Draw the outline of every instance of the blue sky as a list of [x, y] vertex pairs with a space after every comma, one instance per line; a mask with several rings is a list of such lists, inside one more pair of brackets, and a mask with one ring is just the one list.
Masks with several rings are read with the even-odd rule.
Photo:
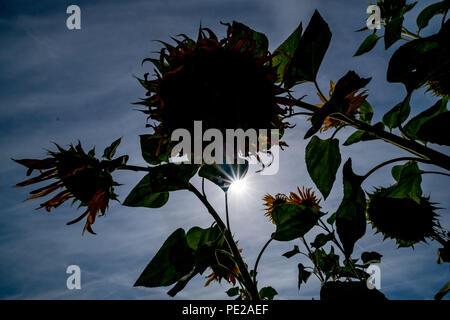
[[[178, 227], [210, 226], [211, 218], [193, 195], [186, 191], [172, 192], [168, 204], [159, 209], [127, 208], [113, 202], [106, 216], [99, 218], [94, 226], [97, 235], [81, 235], [82, 225], [64, 225], [81, 213], [66, 205], [49, 213], [34, 210], [38, 202], [23, 202], [29, 189], [12, 189], [13, 185], [25, 177], [25, 169], [12, 162], [10, 158], [42, 158], [52, 142], [64, 145], [80, 140], [87, 149], [95, 145], [99, 151], [118, 137], [123, 137], [118, 153], [130, 155], [130, 164], [145, 165], [140, 155], [138, 134], [148, 133], [144, 115], [133, 110], [131, 103], [146, 94], [133, 77], [151, 71], [149, 64], [141, 68], [140, 61], [159, 49], [157, 39], [166, 40], [181, 32], [195, 37], [200, 22], [222, 36], [226, 31], [219, 22], [239, 21], [268, 35], [272, 51], [303, 21], [305, 27], [316, 7], [329, 24], [333, 34], [332, 43], [319, 72], [318, 83], [327, 93], [330, 80], [336, 81], [350, 69], [365, 77], [374, 77], [367, 88], [376, 120], [404, 97], [403, 85], [386, 83], [385, 76], [389, 57], [398, 45], [385, 52], [381, 43], [370, 53], [358, 58], [351, 58], [366, 34], [353, 32], [365, 25], [367, 1], [242, 0], [128, 1], [20, 1], [0, 0], [0, 150], [0, 182], [0, 299], [166, 299], [168, 288], [133, 288], [134, 282], [169, 234]], [[267, 193], [290, 192], [301, 186], [314, 187], [303, 164], [305, 143], [302, 138], [309, 125], [304, 118], [298, 118], [294, 129], [287, 132], [285, 139], [290, 147], [281, 153], [279, 174], [272, 176], [249, 175], [252, 189], [244, 196], [237, 194], [230, 194], [231, 225], [247, 262], [253, 266], [257, 253], [275, 228], [264, 216], [261, 198]], [[430, 299], [450, 277], [449, 266], [436, 264], [437, 243], [420, 244], [415, 247], [397, 250], [394, 241], [384, 241], [368, 226], [367, 235], [356, 244], [355, 257], [367, 250], [381, 252], [382, 291], [391, 299]], [[260, 263], [260, 286], [271, 285], [278, 291], [280, 299], [318, 299], [320, 283], [312, 278], [301, 290], [297, 290], [297, 263], [308, 263], [298, 255], [288, 260], [280, 255], [299, 243], [272, 243]], [[375, 141], [342, 148], [342, 163], [352, 156], [355, 172], [362, 174], [384, 160], [404, 154], [386, 143]], [[223, 299], [229, 286], [216, 284], [203, 288], [205, 278], [197, 275], [177, 297], [192, 299]], [[422, 188], [442, 208], [449, 208], [449, 183], [444, 177], [424, 175]], [[116, 189], [122, 200], [143, 175], [139, 173], [120, 173], [114, 176], [123, 186]], [[81, 30], [71, 31], [66, 28], [66, 7], [71, 4], [79, 5], [82, 13]], [[67, 290], [65, 269], [72, 264], [80, 265], [82, 273], [81, 290]], [[342, 180], [339, 174], [333, 189], [323, 208], [330, 213], [337, 209], [342, 196]], [[375, 174], [364, 185], [366, 191], [393, 182], [387, 166]], [[432, 105], [436, 99], [421, 90], [413, 95], [413, 113]], [[223, 213], [223, 194], [215, 185], [207, 185], [207, 192], [214, 205]], [[296, 89], [296, 96], [308, 95], [307, 102], [319, 103], [311, 84], [304, 84]], [[411, 29], [416, 16], [428, 1], [422, 1], [408, 16]], [[447, 209], [439, 210], [443, 227], [450, 229]], [[342, 130], [337, 136], [342, 143], [352, 130]], [[316, 230], [307, 235], [312, 241]]]

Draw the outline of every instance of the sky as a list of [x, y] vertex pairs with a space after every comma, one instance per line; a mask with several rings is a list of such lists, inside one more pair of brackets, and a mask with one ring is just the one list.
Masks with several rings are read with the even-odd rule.
[[[172, 192], [168, 203], [160, 209], [130, 208], [112, 202], [106, 216], [97, 219], [94, 228], [98, 235], [81, 234], [83, 224], [64, 225], [82, 213], [66, 204], [48, 214], [45, 210], [34, 211], [40, 202], [23, 202], [30, 189], [13, 189], [13, 185], [25, 179], [25, 169], [13, 162], [11, 158], [43, 158], [54, 142], [64, 146], [79, 140], [88, 151], [95, 144], [98, 154], [115, 139], [123, 137], [117, 155], [130, 154], [129, 164], [146, 165], [140, 154], [139, 134], [151, 133], [145, 127], [145, 115], [133, 110], [133, 103], [146, 94], [134, 77], [152, 71], [150, 64], [141, 66], [142, 59], [155, 56], [161, 46], [153, 40], [168, 40], [181, 32], [195, 37], [200, 23], [212, 29], [217, 35], [224, 36], [226, 30], [219, 22], [239, 21], [268, 36], [270, 50], [274, 50], [302, 21], [305, 27], [316, 8], [328, 23], [333, 34], [332, 41], [319, 72], [318, 82], [323, 92], [328, 92], [329, 80], [336, 81], [349, 70], [355, 70], [361, 77], [373, 77], [368, 86], [368, 100], [375, 109], [374, 121], [379, 121], [384, 113], [403, 99], [405, 92], [403, 85], [387, 83], [385, 76], [389, 58], [400, 43], [385, 51], [381, 43], [371, 52], [361, 57], [351, 57], [367, 34], [353, 32], [365, 25], [367, 1], [246, 0], [122, 1], [40, 1], [0, 0], [0, 162], [0, 299], [169, 299], [168, 288], [134, 288], [134, 282], [171, 232], [178, 228], [209, 227], [213, 221], [196, 197], [187, 191]], [[248, 176], [249, 188], [245, 194], [230, 193], [231, 226], [247, 263], [253, 265], [259, 251], [275, 228], [264, 216], [262, 197], [267, 193], [288, 193], [298, 186], [314, 187], [304, 165], [305, 133], [310, 124], [300, 116], [292, 121], [297, 126], [287, 131], [284, 140], [290, 145], [280, 154], [280, 169], [277, 175], [263, 176], [250, 172]], [[366, 235], [356, 243], [354, 255], [358, 256], [365, 251], [379, 251], [383, 256], [381, 264], [381, 290], [389, 299], [430, 299], [450, 278], [449, 265], [436, 265], [438, 245], [434, 242], [397, 250], [394, 240], [383, 241], [368, 224]], [[299, 242], [272, 242], [263, 257], [258, 270], [260, 287], [272, 285], [278, 292], [278, 299], [319, 299], [320, 283], [312, 278], [301, 290], [297, 289], [297, 263], [309, 264], [299, 254], [288, 260], [281, 255]], [[342, 164], [351, 156], [355, 173], [363, 174], [382, 161], [407, 154], [383, 142], [373, 141], [342, 148]], [[432, 201], [439, 203], [442, 227], [449, 229], [449, 184], [445, 177], [424, 174], [422, 188]], [[208, 271], [202, 276], [196, 276], [175, 299], [227, 299], [225, 292], [230, 286], [224, 282], [204, 287]], [[124, 185], [116, 189], [122, 201], [144, 174], [132, 172], [121, 172], [113, 176]], [[372, 175], [363, 186], [366, 191], [394, 183], [388, 166]], [[326, 202], [321, 202], [324, 211], [333, 213], [342, 199], [342, 179], [339, 171], [334, 187]], [[419, 89], [412, 97], [413, 114], [433, 105], [436, 98]], [[66, 9], [71, 3], [81, 7], [81, 30], [68, 30]], [[68, 290], [66, 269], [70, 264], [81, 267], [81, 290]], [[223, 192], [215, 185], [206, 184], [207, 196], [220, 213], [224, 212]], [[305, 102], [320, 103], [311, 84], [304, 84], [296, 88], [294, 96], [307, 95]], [[422, 1], [408, 14], [407, 24], [412, 30], [416, 15], [431, 1]], [[342, 143], [353, 131], [345, 128], [336, 135]], [[311, 242], [318, 232], [315, 228], [306, 237]], [[199, 187], [200, 180], [195, 177], [192, 182]], [[424, 34], [436, 31], [430, 26]], [[448, 153], [448, 148], [436, 148]]]

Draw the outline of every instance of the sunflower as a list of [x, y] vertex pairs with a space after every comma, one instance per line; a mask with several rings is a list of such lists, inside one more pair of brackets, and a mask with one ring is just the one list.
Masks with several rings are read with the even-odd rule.
[[428, 82], [428, 90], [432, 91], [435, 96], [439, 96], [443, 97], [446, 96], [450, 96], [450, 84], [449, 73], [450, 72], [446, 71], [433, 77]]
[[435, 238], [439, 227], [437, 219], [438, 215], [434, 212], [435, 208], [428, 198], [420, 197], [418, 202], [408, 197], [400, 198], [395, 198], [383, 195], [387, 189], [382, 188], [377, 190], [369, 196], [369, 200], [367, 212], [368, 219], [377, 231], [383, 233], [385, 238], [391, 238], [396, 240], [400, 247], [411, 246], [420, 241], [425, 241], [426, 238]]
[[[345, 113], [346, 116], [353, 117], [357, 114], [359, 109], [365, 101], [367, 97], [366, 91], [361, 92], [357, 94], [360, 89], [358, 89], [345, 96], [345, 98], [348, 102], [348, 107]], [[322, 132], [326, 131], [331, 128], [335, 128], [345, 124], [342, 121], [334, 119], [328, 116], [324, 121], [322, 128], [319, 130]], [[328, 101], [328, 99], [320, 93], [317, 93], [319, 97], [323, 104], [317, 104], [316, 107], [322, 108]], [[330, 80], [330, 84], [329, 97], [331, 98], [334, 92], [336, 86], [334, 82]]]
[[[261, 130], [278, 129], [282, 132], [289, 125], [282, 122], [282, 116], [287, 113], [287, 109], [280, 106], [284, 102], [277, 95], [288, 92], [277, 83], [277, 66], [272, 66], [272, 54], [254, 38], [256, 32], [235, 21], [232, 25], [227, 24], [227, 36], [221, 40], [208, 28], [200, 28], [197, 42], [184, 35], [182, 40], [175, 39], [177, 46], [165, 43], [158, 59], [149, 58], [143, 61], [151, 61], [156, 67], [156, 79], [148, 80], [148, 73], [144, 75], [144, 79], [138, 79], [147, 92], [148, 97], [137, 103], [149, 108], [141, 111], [148, 115], [148, 119], [153, 121], [146, 126], [154, 128], [154, 136], [159, 138], [159, 145], [166, 145], [175, 129], [187, 129], [194, 136], [194, 121], [202, 121], [202, 130], [217, 129], [225, 136], [226, 129], [250, 129]], [[243, 150], [232, 150], [248, 155], [249, 145]], [[159, 147], [155, 153], [162, 152]]]
[[[230, 256], [223, 254], [217, 252], [215, 255], [217, 264], [212, 264], [210, 267], [212, 271], [210, 275], [206, 276], [207, 280], [204, 286], [208, 286], [212, 281], [216, 281], [220, 283], [223, 278], [228, 282], [234, 285], [236, 284], [236, 276], [240, 276], [240, 270]], [[239, 249], [239, 252], [242, 252], [242, 249]]]
[[50, 199], [42, 203], [37, 209], [45, 208], [49, 212], [54, 208], [58, 207], [69, 199], [73, 199], [74, 202], [80, 201], [80, 206], [87, 207], [84, 213], [76, 219], [67, 223], [69, 225], [77, 222], [87, 217], [83, 232], [87, 231], [95, 235], [90, 225], [94, 224], [96, 217], [100, 212], [104, 215], [108, 206], [109, 200], [113, 199], [117, 200], [113, 187], [119, 184], [114, 182], [110, 173], [111, 169], [110, 165], [112, 161], [100, 161], [94, 157], [94, 149], [86, 154], [79, 143], [76, 147], [72, 145], [66, 150], [57, 145], [58, 152], [49, 151], [50, 157], [42, 160], [36, 159], [30, 159], [12, 160], [28, 168], [28, 177], [35, 170], [39, 170], [40, 174], [37, 176], [19, 183], [14, 187], [24, 187], [33, 184], [43, 182], [49, 180], [57, 180], [50, 184], [30, 192], [31, 196], [25, 200], [28, 200], [40, 198], [48, 195], [57, 190], [63, 189]]
[[322, 209], [319, 205], [320, 200], [316, 196], [312, 189], [303, 187], [301, 191], [299, 187], [297, 187], [298, 195], [294, 192], [290, 192], [289, 198], [287, 195], [279, 193], [274, 197], [270, 194], [266, 194], [263, 198], [264, 204], [267, 208], [265, 209], [266, 211], [265, 216], [269, 217], [273, 224], [272, 213], [275, 206], [286, 203], [300, 204], [318, 210]]

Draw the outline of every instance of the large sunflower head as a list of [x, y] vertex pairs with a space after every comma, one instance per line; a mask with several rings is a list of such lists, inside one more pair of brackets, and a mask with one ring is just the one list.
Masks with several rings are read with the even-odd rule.
[[[87, 217], [83, 232], [87, 231], [94, 234], [91, 226], [94, 222], [99, 212], [105, 214], [110, 199], [117, 199], [113, 187], [119, 185], [113, 179], [111, 175], [113, 168], [112, 163], [118, 161], [100, 161], [95, 158], [94, 149], [86, 154], [80, 144], [76, 146], [72, 145], [66, 150], [57, 145], [58, 152], [49, 151], [50, 157], [42, 160], [36, 159], [31, 159], [13, 160], [28, 168], [27, 176], [32, 174], [33, 170], [39, 170], [40, 174], [37, 176], [17, 184], [15, 187], [22, 187], [50, 180], [54, 180], [50, 184], [30, 192], [31, 196], [25, 200], [40, 198], [46, 196], [56, 191], [60, 191], [50, 199], [42, 203], [37, 209], [45, 208], [49, 213], [52, 208], [57, 208], [66, 201], [70, 199], [80, 202], [80, 206], [87, 207], [86, 211], [78, 218], [68, 223], [71, 224], [79, 221]], [[121, 162], [128, 160], [126, 156], [117, 159]]]
[[[277, 82], [277, 66], [272, 66], [272, 56], [267, 49], [267, 39], [262, 35], [235, 21], [232, 25], [228, 24], [227, 36], [219, 41], [213, 32], [206, 28], [200, 28], [197, 42], [184, 35], [182, 40], [175, 39], [175, 46], [164, 43], [165, 47], [161, 51], [158, 59], [144, 59], [152, 62], [157, 67], [155, 79], [149, 81], [147, 73], [140, 82], [147, 91], [147, 98], [138, 103], [149, 108], [143, 111], [153, 123], [147, 125], [154, 128], [155, 136], [160, 137], [162, 144], [170, 139], [172, 132], [177, 129], [187, 129], [194, 136], [194, 121], [202, 121], [202, 130], [217, 129], [225, 136], [226, 129], [256, 129], [277, 129], [281, 131], [288, 126], [280, 118], [286, 113], [286, 109], [280, 107], [281, 101], [276, 96], [285, 92]], [[245, 154], [245, 150], [238, 150]]]
[[425, 241], [426, 238], [434, 238], [439, 226], [437, 219], [438, 215], [433, 211], [437, 209], [426, 197], [419, 197], [419, 203], [409, 197], [399, 198], [388, 197], [384, 195], [386, 189], [379, 189], [369, 196], [369, 200], [367, 214], [369, 220], [377, 231], [382, 233], [387, 238], [395, 239], [400, 246], [411, 246], [420, 241]]

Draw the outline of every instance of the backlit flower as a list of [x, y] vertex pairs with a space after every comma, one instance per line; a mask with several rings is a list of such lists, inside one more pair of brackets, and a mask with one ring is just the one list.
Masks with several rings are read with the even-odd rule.
[[13, 160], [16, 162], [28, 168], [27, 176], [31, 174], [33, 170], [39, 170], [40, 174], [33, 178], [29, 179], [17, 184], [15, 187], [22, 187], [50, 180], [55, 181], [50, 184], [30, 192], [31, 196], [25, 200], [40, 198], [46, 196], [58, 190], [59, 192], [50, 199], [42, 203], [37, 209], [45, 208], [49, 212], [54, 208], [58, 207], [69, 199], [73, 199], [73, 202], [79, 201], [81, 206], [86, 208], [85, 212], [76, 219], [67, 224], [72, 224], [86, 218], [86, 222], [83, 231], [83, 235], [86, 230], [91, 233], [95, 234], [91, 227], [99, 213], [105, 214], [110, 199], [116, 199], [114, 192], [114, 186], [118, 185], [113, 180], [111, 174], [111, 163], [114, 161], [100, 161], [94, 157], [94, 149], [86, 154], [79, 143], [77, 146], [71, 146], [66, 150], [57, 145], [58, 152], [49, 151], [50, 157], [42, 160], [34, 159]]

